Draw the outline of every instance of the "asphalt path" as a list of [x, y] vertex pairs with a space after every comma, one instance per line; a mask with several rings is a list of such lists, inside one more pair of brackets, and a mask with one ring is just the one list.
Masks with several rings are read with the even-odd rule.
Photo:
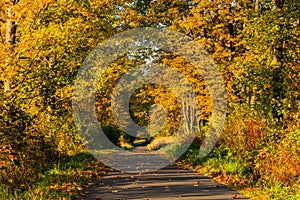
[[[82, 200], [182, 200], [223, 199], [249, 199], [236, 191], [226, 186], [216, 182], [212, 179], [203, 175], [197, 173], [189, 169], [184, 169], [176, 164], [172, 164], [162, 169], [153, 172], [141, 173], [126, 173], [114, 170], [108, 167], [101, 173], [101, 178], [92, 180], [92, 184], [83, 192]], [[148, 153], [146, 149], [142, 147], [140, 147], [133, 150], [137, 155]]]

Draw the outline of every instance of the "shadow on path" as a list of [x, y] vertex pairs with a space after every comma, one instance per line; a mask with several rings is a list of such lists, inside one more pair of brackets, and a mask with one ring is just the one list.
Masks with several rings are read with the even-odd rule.
[[220, 184], [205, 176], [196, 173], [190, 170], [181, 168], [175, 164], [154, 172], [141, 174], [133, 174], [123, 173], [106, 167], [106, 170], [103, 174], [101, 180], [94, 180], [94, 184], [84, 191], [84, 195], [81, 200], [180, 200], [178, 199], [189, 200], [216, 199], [248, 199], [248, 198], [240, 194], [232, 189]]

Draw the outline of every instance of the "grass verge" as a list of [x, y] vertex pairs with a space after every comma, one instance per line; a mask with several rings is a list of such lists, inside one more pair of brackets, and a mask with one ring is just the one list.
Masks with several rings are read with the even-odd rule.
[[282, 183], [278, 182], [274, 183], [263, 183], [256, 179], [255, 174], [248, 166], [248, 162], [243, 162], [229, 151], [228, 149], [220, 147], [216, 148], [205, 158], [201, 160], [198, 159], [199, 147], [192, 146], [181, 158], [178, 162], [184, 166], [188, 167], [214, 179], [219, 182], [233, 188], [237, 190], [241, 193], [255, 200], [283, 199], [296, 200], [300, 199], [300, 184], [286, 185]]
[[8, 188], [6, 184], [0, 186], [0, 199], [7, 199], [11, 200], [18, 199], [38, 200], [45, 199], [76, 199], [80, 196], [82, 191], [87, 184], [88, 186], [88, 182], [91, 178], [95, 177], [99, 178], [98, 172], [102, 170], [104, 166], [91, 155], [87, 153], [81, 153], [76, 155], [62, 158], [56, 164], [52, 164], [46, 167], [46, 170], [38, 175], [39, 178], [27, 187], [28, 189], [24, 191], [20, 190], [14, 191], [13, 188]]

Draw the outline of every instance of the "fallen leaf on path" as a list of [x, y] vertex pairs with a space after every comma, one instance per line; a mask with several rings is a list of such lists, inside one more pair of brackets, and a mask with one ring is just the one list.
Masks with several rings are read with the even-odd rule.
[[201, 182], [197, 181], [195, 183], [194, 181], [194, 186], [199, 186], [199, 183]]

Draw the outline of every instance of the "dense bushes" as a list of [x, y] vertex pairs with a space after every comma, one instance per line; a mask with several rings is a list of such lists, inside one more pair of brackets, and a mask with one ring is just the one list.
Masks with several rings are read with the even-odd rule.
[[299, 181], [299, 167], [300, 162], [299, 145], [300, 136], [299, 131], [299, 121], [289, 121], [284, 123], [288, 123], [286, 127], [280, 127], [274, 122], [263, 118], [262, 115], [251, 113], [251, 110], [241, 118], [238, 114], [234, 114], [228, 119], [229, 121], [224, 131], [221, 143], [227, 147], [228, 147], [235, 157], [239, 158], [240, 162], [245, 163], [255, 176], [254, 179], [255, 179], [263, 184], [273, 184], [279, 182], [288, 185], [292, 185]]
[[299, 121], [281, 121], [286, 126], [280, 126], [274, 121], [264, 118], [262, 114], [255, 113], [254, 109], [248, 108], [243, 108], [237, 106], [231, 109], [231, 114], [228, 116], [223, 133], [215, 149], [205, 158], [201, 160], [198, 159], [198, 146], [191, 148], [183, 158], [183, 162], [196, 168], [202, 172], [217, 178], [221, 182], [238, 187], [253, 197], [258, 196], [257, 198], [272, 198], [281, 199], [289, 196], [293, 199], [299, 197], [300, 153], [299, 145], [300, 137]]

